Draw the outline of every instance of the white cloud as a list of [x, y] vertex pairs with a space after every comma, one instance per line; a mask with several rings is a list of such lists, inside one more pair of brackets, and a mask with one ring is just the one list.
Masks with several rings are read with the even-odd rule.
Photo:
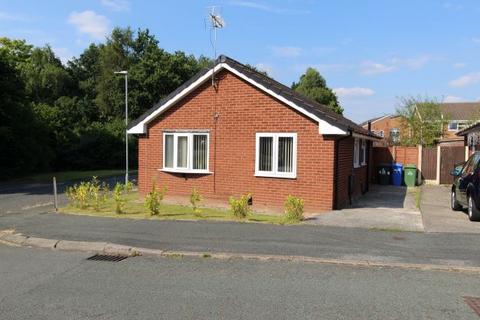
[[257, 2], [251, 1], [235, 0], [231, 0], [228, 4], [233, 6], [244, 7], [276, 14], [308, 14], [311, 12], [307, 10], [288, 9], [280, 8], [273, 6], [271, 6]]
[[444, 99], [444, 102], [449, 103], [460, 102], [464, 101], [464, 99], [460, 97], [451, 95], [447, 95]]
[[74, 55], [73, 54], [68, 48], [64, 47], [53, 47], [52, 49], [62, 62], [62, 63], [66, 64], [68, 61], [72, 59]]
[[269, 64], [263, 63], [259, 62], [261, 63], [257, 63], [255, 66], [258, 70], [267, 72], [267, 74], [271, 77], [273, 77], [275, 75], [275, 71], [273, 66]]
[[366, 75], [382, 74], [392, 72], [396, 70], [396, 66], [392, 65], [388, 65], [376, 62], [370, 61], [364, 61], [361, 65], [361, 72]]
[[418, 69], [422, 67], [432, 59], [429, 55], [422, 55], [417, 57], [404, 59], [396, 57], [389, 59], [389, 62], [393, 65], [399, 67], [403, 66], [407, 67], [411, 69]]
[[454, 63], [452, 66], [454, 67], [452, 68], [459, 69], [466, 67], [466, 63], [462, 63], [458, 62], [459, 63]]
[[334, 88], [333, 90], [337, 95], [337, 96], [341, 98], [352, 97], [362, 97], [371, 96], [375, 94], [375, 91], [369, 88], [358, 87], [354, 87], [348, 88], [341, 87], [339, 88]]
[[455, 11], [462, 10], [464, 8], [463, 5], [457, 4], [455, 4], [451, 2], [444, 2], [443, 5], [444, 8], [450, 10], [457, 10]]
[[360, 67], [361, 73], [367, 75], [373, 75], [378, 74], [389, 73], [397, 70], [401, 68], [407, 68], [412, 70], [416, 70], [421, 68], [431, 61], [432, 57], [429, 55], [419, 55], [421, 56], [410, 58], [405, 58], [393, 57], [388, 59], [386, 63], [377, 62], [368, 60], [363, 62]]
[[273, 54], [280, 57], [290, 57], [288, 58], [300, 56], [303, 50], [299, 47], [291, 46], [276, 46], [272, 47]]
[[11, 21], [24, 22], [28, 22], [34, 20], [32, 17], [24, 16], [25, 15], [12, 14], [0, 11], [0, 21]]
[[477, 73], [471, 73], [460, 77], [449, 82], [449, 85], [453, 87], [463, 87], [480, 82], [480, 72], [475, 72]]
[[101, 0], [101, 4], [111, 10], [116, 11], [128, 11], [130, 8], [130, 4], [128, 1], [124, 0]]
[[101, 40], [105, 38], [109, 30], [109, 26], [110, 22], [105, 16], [98, 14], [93, 11], [87, 10], [88, 11], [78, 12], [75, 11], [71, 13], [68, 19], [68, 22], [76, 27], [78, 32], [86, 34], [96, 39]]

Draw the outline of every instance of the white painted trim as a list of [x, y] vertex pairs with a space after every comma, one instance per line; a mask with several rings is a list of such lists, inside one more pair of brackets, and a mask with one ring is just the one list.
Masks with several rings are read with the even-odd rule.
[[440, 183], [440, 175], [441, 169], [440, 171], [441, 159], [441, 149], [440, 145], [437, 145], [437, 159], [436, 176], [435, 182], [438, 186]]
[[373, 141], [378, 141], [382, 139], [380, 138], [376, 138], [369, 136], [356, 133], [352, 133], [352, 137], [362, 139]]
[[[182, 130], [177, 132], [175, 131], [163, 131], [163, 143], [162, 150], [163, 154], [162, 157], [163, 161], [162, 168], [158, 169], [165, 172], [184, 173], [212, 174], [209, 170], [209, 162], [210, 144], [209, 133], [204, 130], [189, 130], [191, 131]], [[193, 135], [203, 135], [207, 136], [206, 155], [206, 169], [193, 169]], [[187, 146], [188, 150], [187, 157], [187, 167], [177, 167], [178, 137], [187, 137]], [[174, 138], [173, 143], [173, 168], [165, 167], [165, 140], [166, 135], [173, 135]]]
[[[265, 133], [256, 133], [255, 140], [255, 172], [254, 176], [261, 177], [286, 178], [293, 179], [297, 178], [297, 133]], [[289, 137], [293, 138], [293, 142], [292, 167], [293, 171], [289, 173], [278, 172], [278, 137]], [[259, 159], [260, 155], [259, 150], [259, 143], [261, 137], [273, 137], [272, 146], [273, 151], [272, 156], [272, 171], [259, 171]]]
[[418, 163], [417, 167], [418, 171], [417, 178], [417, 185], [421, 185], [422, 181], [422, 170], [423, 152], [423, 147], [422, 145], [418, 145], [417, 147], [418, 151]]
[[262, 85], [225, 63], [220, 63], [210, 70], [205, 74], [160, 107], [136, 125], [127, 131], [130, 134], [146, 134], [146, 124], [148, 123], [160, 114], [200, 85], [212, 76], [212, 73], [216, 73], [221, 70], [224, 69], [228, 70], [239, 77], [258, 88], [291, 107], [295, 110], [318, 122], [319, 128], [319, 133], [323, 135], [346, 135], [347, 131], [335, 126], [311, 113], [296, 104]]
[[370, 122], [370, 124], [373, 124], [384, 119], [391, 117], [393, 115], [386, 115], [384, 116], [379, 118], [372, 121], [368, 121], [367, 122], [363, 127], [363, 128], [367, 127], [368, 129], [368, 123]]

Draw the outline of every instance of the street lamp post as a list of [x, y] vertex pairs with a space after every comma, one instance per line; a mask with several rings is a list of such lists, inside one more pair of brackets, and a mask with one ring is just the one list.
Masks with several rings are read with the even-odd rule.
[[120, 74], [125, 76], [125, 127], [126, 125], [125, 132], [125, 155], [126, 153], [125, 162], [125, 184], [127, 184], [129, 180], [129, 167], [128, 162], [129, 158], [128, 153], [128, 134], [127, 130], [128, 124], [128, 71], [117, 71], [119, 72], [114, 72], [114, 74]]

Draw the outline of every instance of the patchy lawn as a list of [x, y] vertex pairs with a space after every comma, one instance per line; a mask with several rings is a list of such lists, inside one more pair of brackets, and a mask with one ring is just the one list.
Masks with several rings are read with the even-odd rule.
[[144, 202], [140, 200], [137, 192], [131, 192], [125, 196], [127, 202], [124, 209], [124, 213], [118, 214], [114, 211], [116, 206], [114, 201], [111, 197], [101, 207], [99, 211], [94, 210], [94, 208], [90, 207], [82, 209], [69, 205], [60, 209], [61, 213], [69, 214], [94, 216], [99, 217], [120, 218], [141, 219], [164, 220], [211, 220], [226, 221], [249, 222], [267, 223], [276, 224], [291, 224], [291, 222], [287, 222], [284, 216], [252, 213], [245, 219], [238, 219], [228, 210], [216, 208], [200, 208], [201, 213], [197, 215], [194, 214], [192, 207], [188, 206], [162, 203], [160, 209], [160, 215], [151, 216], [145, 207]]
[[[43, 173], [34, 175], [20, 178], [13, 180], [16, 181], [35, 183], [50, 183], [55, 175], [57, 182], [62, 182], [75, 180], [90, 179], [94, 176], [101, 178], [115, 176], [124, 175], [125, 173], [124, 169], [109, 169], [107, 170], [101, 170], [79, 171], [66, 171]], [[131, 174], [137, 174], [137, 170], [133, 170], [128, 172]]]

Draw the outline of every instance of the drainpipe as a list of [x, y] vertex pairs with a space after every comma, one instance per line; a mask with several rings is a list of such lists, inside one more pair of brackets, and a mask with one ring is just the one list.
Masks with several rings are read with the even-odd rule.
[[[338, 181], [339, 175], [338, 171], [339, 167], [339, 148], [340, 142], [352, 136], [352, 132], [353, 131], [349, 130], [347, 135], [339, 139], [335, 140], [334, 147], [335, 151], [334, 172], [334, 186], [333, 205], [333, 209], [336, 210], [338, 209], [338, 202], [337, 204], [339, 190], [338, 189]], [[349, 201], [351, 204], [351, 198], [350, 189], [349, 192]]]
[[[370, 179], [371, 168], [370, 155], [371, 148], [373, 143], [369, 140], [366, 141], [367, 149], [366, 155], [367, 159], [367, 175], [365, 192], [367, 192], [369, 191]], [[370, 134], [371, 130], [371, 121], [369, 121], [368, 124], [368, 131]]]

